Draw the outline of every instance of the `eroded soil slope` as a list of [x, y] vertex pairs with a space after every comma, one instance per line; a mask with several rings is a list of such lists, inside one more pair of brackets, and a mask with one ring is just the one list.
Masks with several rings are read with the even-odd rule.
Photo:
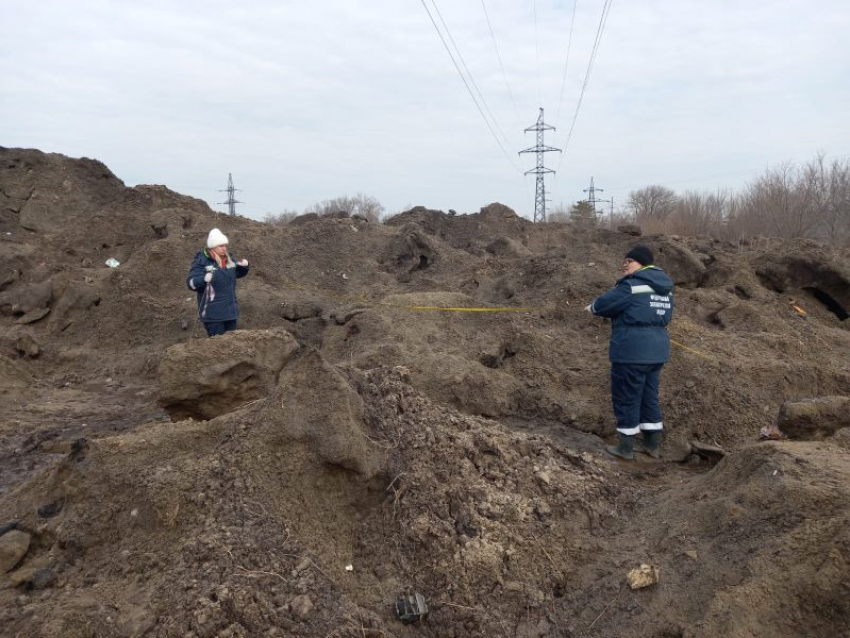
[[[783, 402], [828, 397], [811, 405], [839, 405], [849, 394], [850, 255], [808, 242], [767, 241], [736, 247], [705, 239], [651, 236], [528, 222], [497, 203], [468, 216], [416, 208], [379, 225], [348, 217], [304, 219], [281, 228], [215, 214], [203, 203], [157, 186], [127, 187], [101, 163], [18, 149], [0, 149], [0, 381], [0, 568], [0, 628], [9, 636], [673, 636], [848, 636], [850, 584], [850, 431], [837, 412], [819, 429], [816, 409], [786, 441], [759, 442], [759, 430], [775, 423]], [[616, 280], [622, 255], [637, 241], [648, 243], [677, 284], [673, 358], [665, 369], [662, 391], [667, 436], [663, 462], [614, 463], [601, 450], [614, 431], [608, 395], [607, 326], [580, 309]], [[251, 274], [239, 282], [242, 330], [208, 341], [195, 320], [195, 301], [183, 284], [189, 262], [214, 225], [229, 235], [234, 254], [251, 260]], [[432, 605], [427, 620], [407, 627], [394, 618], [393, 602], [414, 589]], [[658, 567], [661, 581], [647, 589], [629, 590], [625, 574], [643, 562]], [[499, 312], [445, 312], [437, 307], [505, 308]]]

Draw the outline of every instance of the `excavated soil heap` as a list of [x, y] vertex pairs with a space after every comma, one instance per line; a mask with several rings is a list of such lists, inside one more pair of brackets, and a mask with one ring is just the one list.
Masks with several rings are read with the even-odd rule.
[[[21, 637], [465, 636], [850, 637], [850, 432], [843, 409], [850, 396], [850, 254], [806, 241], [763, 240], [735, 247], [707, 239], [653, 236], [530, 223], [497, 203], [468, 216], [416, 208], [379, 225], [344, 216], [304, 219], [283, 228], [215, 214], [203, 203], [157, 186], [127, 187], [99, 162], [19, 149], [0, 149], [0, 409], [0, 634]], [[616, 280], [622, 255], [639, 240], [648, 244], [677, 284], [673, 355], [661, 379], [666, 435], [663, 461], [617, 462], [602, 452], [613, 434], [606, 350], [610, 327], [581, 309]], [[184, 283], [189, 263], [214, 225], [229, 235], [234, 254], [251, 260], [251, 274], [239, 282], [240, 330], [209, 341], [196, 320], [195, 298]], [[431, 613], [418, 623], [402, 625], [394, 610], [399, 596], [423, 594]], [[659, 582], [631, 590], [627, 574], [644, 563]], [[500, 312], [442, 312], [448, 307], [503, 308]]]

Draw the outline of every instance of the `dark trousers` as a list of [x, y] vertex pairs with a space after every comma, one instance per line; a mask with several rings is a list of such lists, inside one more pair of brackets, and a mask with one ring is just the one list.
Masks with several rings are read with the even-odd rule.
[[230, 320], [232, 321], [216, 322], [204, 322], [204, 326], [209, 337], [223, 334], [226, 332], [238, 329], [237, 328], [237, 320]]
[[617, 432], [626, 435], [635, 435], [641, 431], [659, 431], [663, 429], [662, 416], [659, 401], [660, 374], [664, 364], [633, 364], [613, 363], [611, 371], [611, 385], [613, 409], [617, 422]]

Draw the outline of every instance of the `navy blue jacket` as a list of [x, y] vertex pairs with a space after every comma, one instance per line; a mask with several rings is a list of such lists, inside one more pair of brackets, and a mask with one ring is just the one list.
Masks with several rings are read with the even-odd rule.
[[[225, 268], [219, 268], [216, 261], [205, 249], [197, 253], [192, 264], [186, 281], [187, 287], [197, 293], [199, 317], [201, 321], [207, 323], [237, 320], [239, 314], [236, 293], [236, 279], [248, 275], [249, 267], [237, 265], [232, 255]], [[211, 290], [207, 290], [208, 284], [203, 280], [208, 271], [213, 272], [213, 278], [209, 285]]]
[[670, 354], [670, 340], [666, 328], [673, 316], [673, 282], [663, 270], [656, 266], [648, 266], [620, 279], [613, 288], [596, 299], [591, 305], [593, 315], [612, 319], [612, 332], [609, 349], [609, 358], [612, 363], [649, 364], [666, 363]]

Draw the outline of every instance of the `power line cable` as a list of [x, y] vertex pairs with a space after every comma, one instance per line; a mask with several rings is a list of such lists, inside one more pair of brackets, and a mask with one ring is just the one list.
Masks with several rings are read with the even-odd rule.
[[536, 6], [536, 0], [534, 0], [533, 3], [534, 27], [535, 37], [535, 46], [537, 70], [538, 100], [538, 107], [543, 105], [542, 104], [541, 75], [539, 49], [538, 24]]
[[520, 118], [517, 105], [507, 77], [496, 39], [494, 33], [486, 6], [485, 0], [481, 0], [489, 32], [491, 36], [502, 74], [505, 84], [507, 90], [513, 106], [518, 123], [520, 122]]
[[564, 93], [566, 83], [569, 60], [575, 20], [577, 4], [577, 0], [574, 0], [573, 4], [573, 8], [567, 47], [566, 56], [558, 106], [556, 113], [555, 124], [556, 128], [560, 120], [560, 114]]
[[443, 44], [474, 103], [497, 144], [513, 167], [522, 175], [521, 169], [517, 166], [512, 157], [508, 154], [486, 116], [455, 59], [433, 16], [424, 0], [420, 0]]
[[510, 142], [490, 109], [471, 72], [466, 64], [461, 52], [454, 39], [436, 3], [436, 0], [430, 0], [450, 41], [455, 50], [470, 81], [486, 111], [496, 128], [502, 136], [505, 144], [510, 145]]
[[606, 0], [602, 12], [595, 39], [579, 98], [566, 141], [564, 145], [564, 151], [558, 166], [559, 169], [567, 153], [568, 148], [574, 129], [583, 99], [591, 74], [601, 40], [610, 10], [612, 0]]

